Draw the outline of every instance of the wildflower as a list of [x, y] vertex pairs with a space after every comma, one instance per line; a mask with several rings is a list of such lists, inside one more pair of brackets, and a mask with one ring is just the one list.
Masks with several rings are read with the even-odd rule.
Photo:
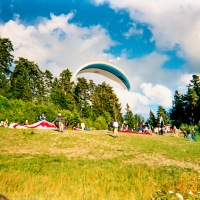
[[193, 193], [190, 189], [189, 194], [192, 195], [193, 195]]
[[176, 192], [176, 196], [181, 200], [184, 200], [183, 196], [181, 194], [177, 193]]
[[153, 185], [156, 186], [156, 183], [152, 182]]
[[174, 192], [173, 191], [169, 191], [169, 194], [173, 194]]

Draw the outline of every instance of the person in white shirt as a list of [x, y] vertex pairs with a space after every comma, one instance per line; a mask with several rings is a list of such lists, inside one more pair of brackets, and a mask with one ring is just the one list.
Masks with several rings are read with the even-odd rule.
[[114, 131], [114, 135], [115, 137], [119, 137], [118, 129], [119, 125], [119, 124], [116, 118], [115, 121], [113, 123]]

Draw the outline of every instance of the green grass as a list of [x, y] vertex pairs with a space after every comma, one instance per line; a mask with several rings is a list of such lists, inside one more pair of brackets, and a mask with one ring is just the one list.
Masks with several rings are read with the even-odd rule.
[[[199, 167], [200, 159], [199, 155], [200, 151], [200, 142], [190, 142], [183, 138], [176, 138], [169, 136], [156, 136], [129, 134], [120, 134], [120, 138], [113, 138], [112, 133], [96, 131], [95, 132], [85, 131], [75, 131], [69, 130], [62, 133], [55, 131], [23, 129], [19, 130], [4, 128], [0, 128], [0, 192], [12, 200], [18, 199], [19, 200], [78, 200], [102, 200], [106, 199], [110, 200], [133, 199], [139, 200], [154, 199], [178, 199], [175, 193], [180, 193], [186, 199], [200, 199], [200, 178]], [[168, 192], [173, 190], [173, 195]]]

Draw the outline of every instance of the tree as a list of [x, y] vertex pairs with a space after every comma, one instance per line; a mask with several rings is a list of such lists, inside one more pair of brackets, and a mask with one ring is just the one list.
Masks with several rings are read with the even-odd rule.
[[52, 73], [48, 70], [46, 70], [43, 75], [43, 79], [45, 86], [46, 96], [49, 96], [51, 91], [54, 77], [53, 77]]
[[39, 69], [38, 65], [33, 62], [26, 59], [20, 57], [19, 60], [15, 61], [16, 66], [13, 72], [10, 77], [12, 98], [19, 99], [21, 99], [25, 101], [34, 101], [41, 100], [41, 97], [42, 99], [44, 95], [43, 78], [42, 80], [43, 72]]
[[10, 67], [13, 61], [14, 56], [9, 52], [13, 51], [13, 46], [11, 42], [8, 38], [1, 38], [0, 36], [0, 74], [6, 75], [10, 73]]
[[81, 116], [81, 117], [85, 117], [87, 118], [91, 116], [91, 110], [89, 102], [90, 102], [90, 98], [89, 87], [86, 79], [84, 78], [78, 78], [78, 81], [75, 87], [74, 93], [75, 91], [75, 96], [77, 111], [78, 109]]
[[103, 115], [103, 113], [108, 112], [113, 119], [115, 118], [119, 120], [117, 121], [122, 121], [121, 106], [121, 105], [119, 102], [119, 100], [113, 90], [111, 86], [110, 86], [104, 82], [103, 83], [96, 86], [94, 91], [91, 93], [90, 98], [90, 99], [92, 103], [91, 108], [92, 106], [92, 114], [95, 118], [96, 117]]
[[65, 98], [67, 106], [65, 109], [72, 111], [75, 109], [75, 103], [74, 92], [74, 88], [73, 83], [70, 82], [71, 76], [72, 78], [72, 73], [68, 70], [70, 69], [67, 69], [63, 71], [62, 72], [60, 75], [59, 86], [60, 84], [61, 89], [64, 93], [65, 94]]
[[[199, 120], [198, 121], [199, 117], [198, 118], [199, 114], [199, 113], [196, 114], [195, 110], [198, 104], [199, 97], [196, 93], [194, 89], [190, 88], [188, 88], [188, 91], [186, 95], [185, 96], [186, 102], [187, 104], [186, 111], [189, 115], [189, 120], [190, 120], [189, 122], [193, 124], [197, 124]], [[198, 117], [195, 117], [196, 116]]]
[[9, 76], [11, 72], [10, 68], [12, 64], [14, 56], [11, 54], [11, 51], [13, 51], [13, 47], [11, 42], [10, 40], [6, 38], [1, 38], [0, 36], [0, 93], [1, 95], [9, 97], [9, 93], [10, 85]]
[[52, 84], [52, 88], [51, 90], [50, 97], [54, 105], [55, 104], [58, 108], [63, 109], [61, 108], [65, 109], [63, 108], [67, 109], [67, 105], [68, 107], [66, 96], [64, 92], [61, 88], [61, 84], [58, 78], [56, 77], [55, 77]]
[[164, 124], [168, 124], [169, 122], [169, 117], [167, 113], [163, 107], [162, 106], [158, 106], [157, 117], [157, 124], [162, 127]]
[[130, 130], [131, 130], [135, 127], [136, 129], [136, 124], [134, 118], [133, 113], [130, 109], [130, 107], [127, 103], [126, 106], [126, 112], [124, 118], [126, 125], [127, 123]]
[[172, 109], [170, 111], [170, 119], [172, 123], [172, 125], [176, 125], [174, 126], [178, 127], [183, 123], [187, 123], [186, 111], [185, 100], [184, 95], [180, 94], [176, 89], [174, 96], [174, 99], [172, 103]]
[[149, 119], [148, 117], [147, 123], [152, 126], [154, 127], [157, 126], [156, 117], [152, 110], [150, 110]]
[[189, 109], [188, 109], [191, 116], [188, 117], [191, 119], [191, 123], [195, 124], [199, 124], [198, 123], [200, 119], [200, 114], [199, 116], [200, 110], [200, 76], [196, 75], [193, 75], [189, 85], [188, 86], [188, 91], [186, 95], [186, 99], [189, 107]]
[[141, 115], [135, 114], [134, 116], [135, 126], [136, 130], [139, 130], [140, 126], [144, 123], [145, 120], [144, 119]]

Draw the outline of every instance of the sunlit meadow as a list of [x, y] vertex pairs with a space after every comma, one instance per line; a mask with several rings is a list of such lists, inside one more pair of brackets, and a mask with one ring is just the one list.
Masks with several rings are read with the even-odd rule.
[[4, 195], [11, 200], [91, 200], [102, 200], [106, 199], [111, 200], [123, 200], [172, 199], [200, 199], [200, 159], [199, 155], [200, 151], [200, 142], [191, 142], [182, 137], [176, 138], [169, 134], [163, 136], [120, 133], [120, 138], [114, 138], [112, 132], [100, 131], [78, 131], [66, 130], [62, 133], [51, 130], [19, 129], [0, 128], [0, 193]]

